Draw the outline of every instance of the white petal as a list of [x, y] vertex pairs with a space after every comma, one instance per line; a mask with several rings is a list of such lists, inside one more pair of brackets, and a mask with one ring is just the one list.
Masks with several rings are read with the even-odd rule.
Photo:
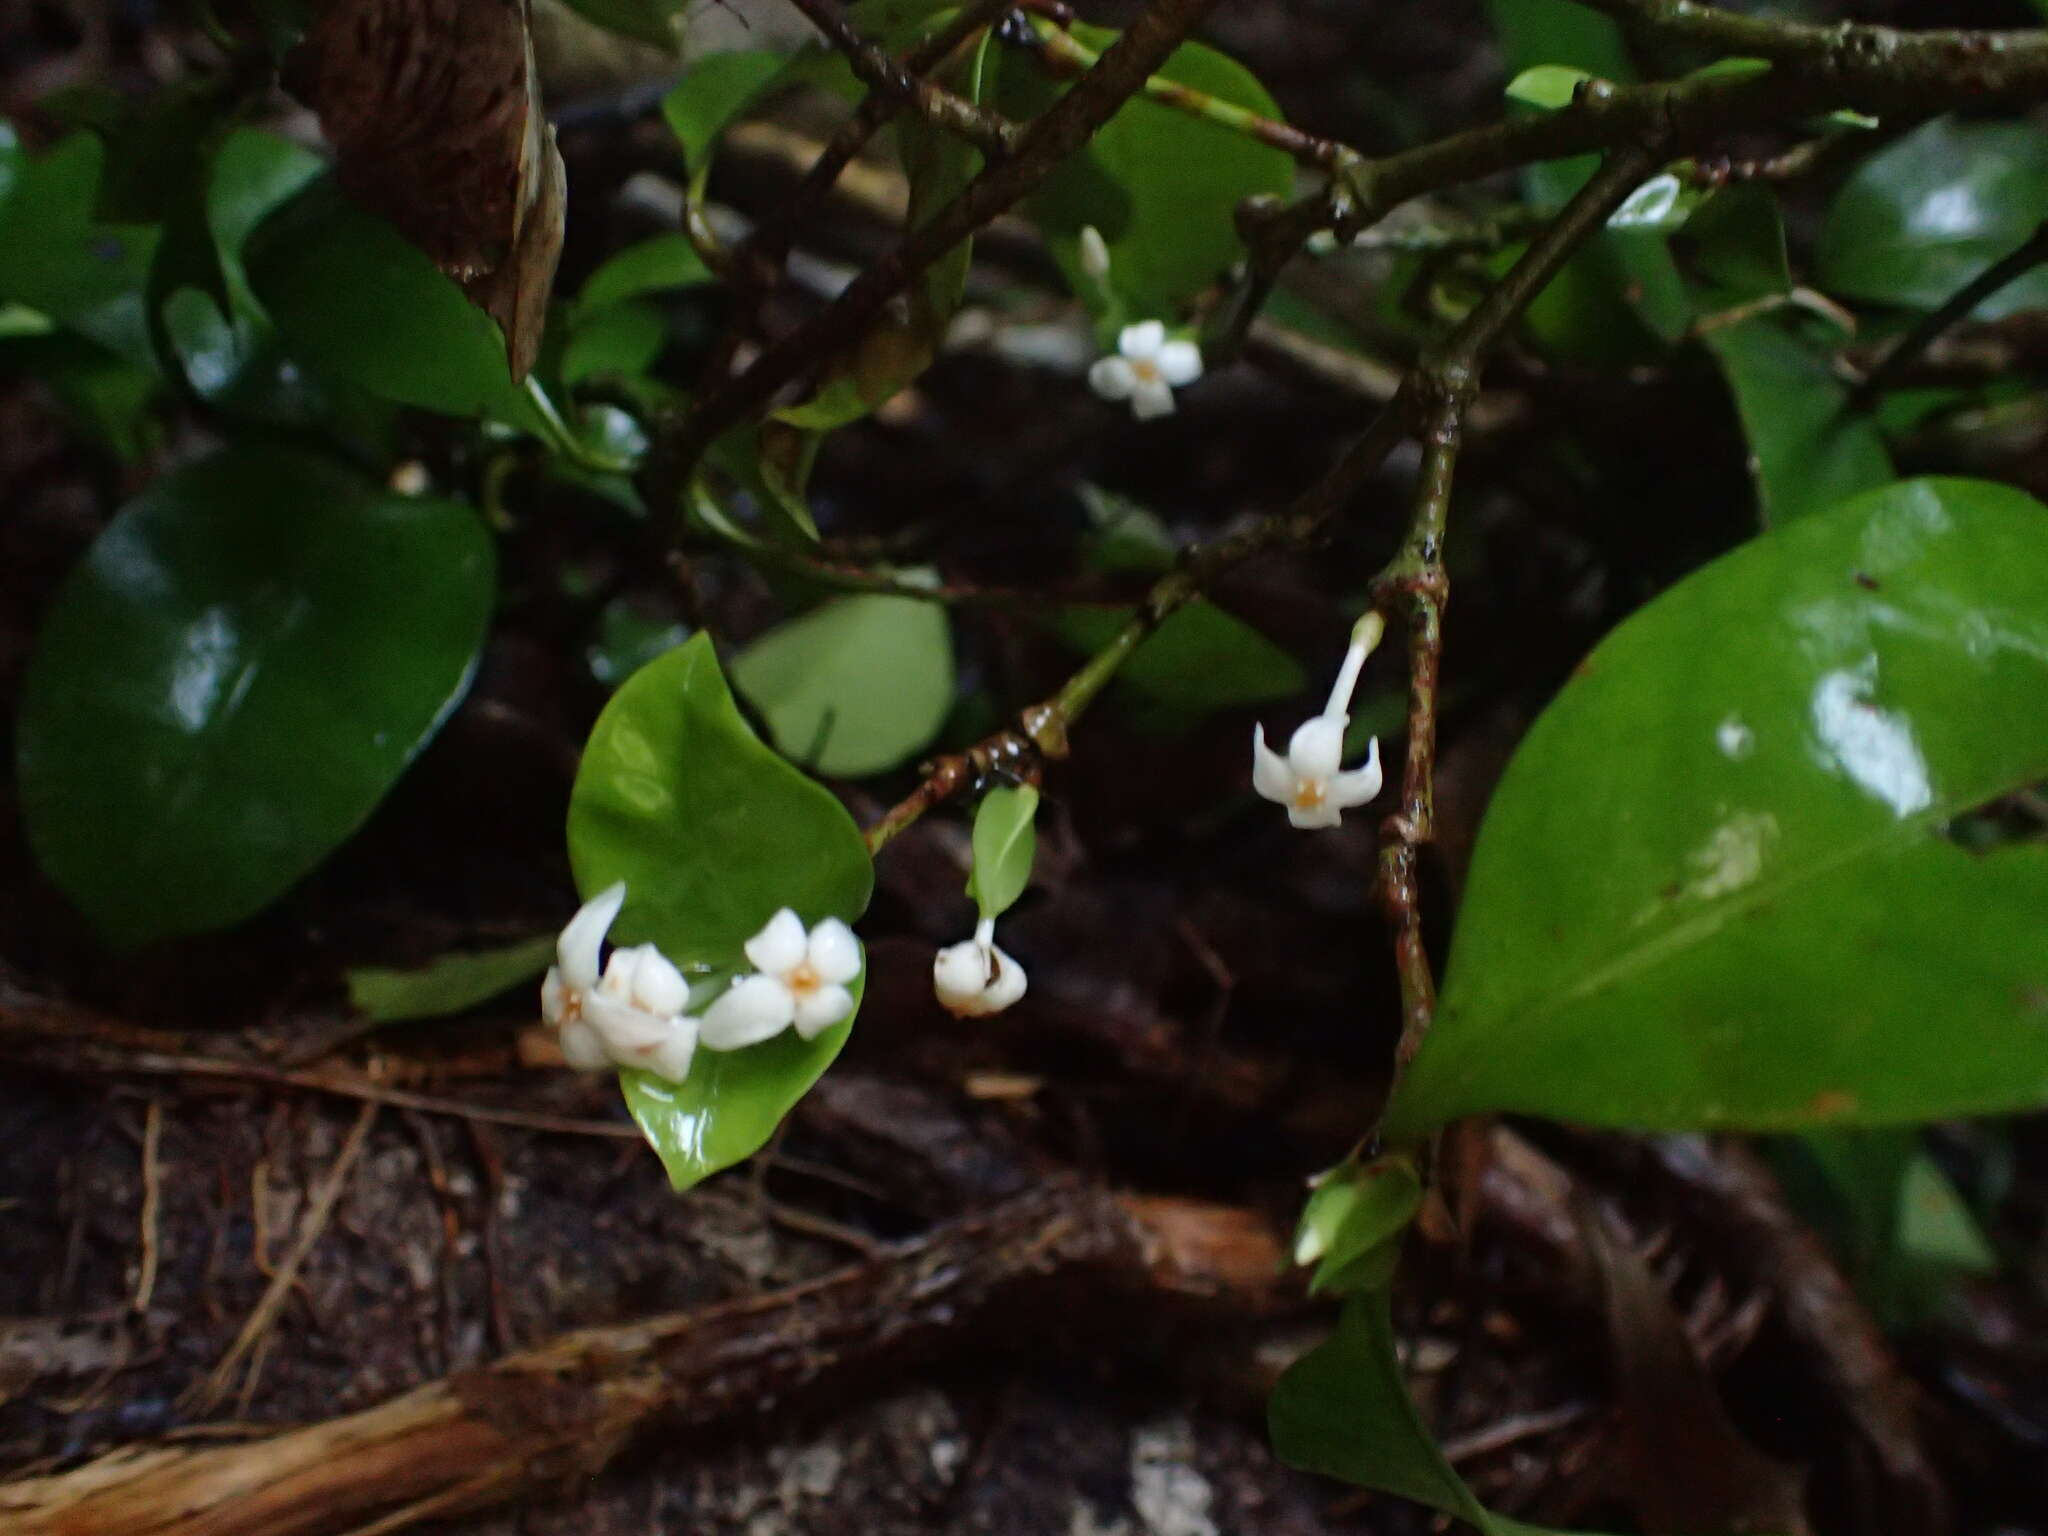
[[1007, 1009], [1023, 997], [1027, 986], [1027, 979], [1023, 967], [998, 947], [993, 950], [996, 968], [994, 976], [984, 996], [985, 1011], [991, 1013]]
[[744, 945], [746, 956], [760, 972], [780, 977], [799, 966], [806, 957], [805, 927], [792, 909], [784, 908], [775, 913], [764, 928]]
[[1311, 830], [1333, 828], [1341, 825], [1341, 817], [1337, 807], [1325, 800], [1322, 804], [1307, 807], [1291, 806], [1288, 813], [1290, 824], [1298, 829]]
[[633, 979], [630, 997], [637, 1006], [657, 1015], [670, 1016], [680, 1014], [687, 1003], [689, 986], [677, 968], [651, 943], [640, 946], [640, 962]]
[[1327, 779], [1340, 770], [1346, 717], [1324, 714], [1312, 717], [1298, 728], [1290, 740], [1287, 757], [1297, 779], [1313, 778]]
[[594, 989], [599, 979], [599, 962], [602, 942], [626, 899], [627, 889], [625, 882], [618, 882], [604, 890], [585, 904], [562, 930], [557, 947], [561, 973], [566, 983], [580, 990]]
[[1269, 800], [1284, 805], [1292, 804], [1296, 787], [1295, 775], [1288, 762], [1266, 745], [1262, 725], [1255, 725], [1252, 779], [1256, 793]]
[[559, 1024], [570, 1000], [571, 992], [562, 978], [558, 967], [550, 967], [543, 980], [541, 991], [541, 1013], [544, 1020], [551, 1025]]
[[767, 975], [751, 975], [741, 979], [711, 1004], [702, 1021], [699, 1038], [705, 1047], [717, 1050], [736, 1050], [770, 1038], [791, 1024], [795, 1011], [795, 997], [781, 981]]
[[1377, 739], [1372, 738], [1366, 762], [1359, 768], [1333, 775], [1326, 795], [1330, 804], [1341, 810], [1365, 804], [1377, 796], [1382, 788], [1383, 778]]
[[1130, 397], [1137, 384], [1137, 375], [1129, 361], [1120, 356], [1108, 356], [1097, 360], [1090, 368], [1088, 378], [1091, 389], [1102, 399], [1119, 402]]
[[592, 993], [585, 996], [583, 1015], [602, 1040], [614, 1060], [627, 1060], [657, 1045], [666, 1037], [670, 1024], [669, 1018], [648, 1013], [603, 993]]
[[860, 947], [851, 929], [840, 919], [828, 918], [811, 931], [807, 947], [807, 956], [813, 970], [824, 983], [846, 984], [859, 974], [861, 963]]
[[954, 1013], [966, 1013], [977, 1003], [991, 980], [993, 949], [968, 940], [940, 949], [934, 959], [934, 991], [940, 1003]]
[[826, 1029], [841, 1022], [853, 1011], [853, 996], [845, 986], [827, 985], [813, 990], [796, 999], [793, 1022], [799, 1035], [807, 1041]]
[[1119, 334], [1118, 350], [1126, 358], [1134, 360], [1156, 359], [1166, 339], [1165, 326], [1161, 321], [1155, 319], [1138, 322], [1124, 327]]
[[1161, 379], [1155, 376], [1137, 381], [1131, 397], [1133, 415], [1140, 420], [1148, 420], [1173, 414], [1176, 409], [1172, 388]]
[[570, 1066], [583, 1071], [599, 1070], [611, 1065], [610, 1057], [600, 1036], [587, 1022], [579, 1019], [570, 1021], [561, 1028], [559, 1042], [564, 1056]]
[[645, 1060], [646, 1069], [673, 1083], [681, 1083], [687, 1078], [698, 1042], [698, 1026], [694, 1019], [683, 1017], [674, 1020], [669, 1035]]
[[1185, 386], [1194, 382], [1202, 376], [1203, 364], [1199, 347], [1192, 341], [1175, 339], [1165, 342], [1157, 354], [1156, 365], [1160, 373], [1168, 384], [1176, 387]]

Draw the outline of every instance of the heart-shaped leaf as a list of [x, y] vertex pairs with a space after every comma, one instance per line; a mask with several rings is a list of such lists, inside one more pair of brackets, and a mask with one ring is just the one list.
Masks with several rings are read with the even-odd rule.
[[222, 927], [252, 915], [300, 878], [362, 822], [464, 692], [494, 600], [493, 549], [474, 511], [452, 501], [395, 497], [324, 458], [281, 448], [245, 444], [164, 477], [121, 511], [61, 589], [39, 634], [19, 717], [19, 768], [24, 818], [35, 855], [52, 878], [110, 936], [129, 943]]
[[2015, 1110], [2048, 1103], [2048, 846], [2009, 842], [1971, 851], [1943, 834], [1952, 817], [2048, 777], [2048, 509], [2012, 489], [1980, 482], [1923, 480], [1895, 484], [1761, 537], [1687, 578], [1622, 625], [1589, 657], [1530, 732], [1501, 783], [1480, 835], [1436, 1024], [1387, 1110], [1386, 1133], [1409, 1139], [1464, 1113], [1514, 1111], [1628, 1126], [1783, 1128], [1826, 1122], [1878, 1124]]
[[[734, 705], [708, 636], [700, 635], [643, 667], [619, 689], [593, 729], [572, 795], [567, 833], [579, 888], [588, 896], [623, 879], [629, 894], [613, 935], [622, 943], [649, 941], [696, 975], [744, 966], [743, 946], [780, 908], [790, 907], [809, 925], [834, 916], [850, 923], [866, 909], [873, 867], [852, 817], [830, 793], [759, 742]], [[807, 1042], [792, 1033], [735, 1052], [700, 1050], [688, 1080], [679, 1086], [638, 1072], [621, 1074], [628, 1101], [679, 1189], [758, 1150], [784, 1115], [833, 1060], [850, 1032], [852, 1018]]]

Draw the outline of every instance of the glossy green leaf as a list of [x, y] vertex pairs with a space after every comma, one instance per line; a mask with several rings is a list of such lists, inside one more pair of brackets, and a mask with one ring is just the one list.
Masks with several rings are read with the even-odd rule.
[[455, 416], [491, 418], [537, 431], [544, 430], [528, 393], [512, 380], [502, 332], [430, 259], [389, 225], [351, 203], [330, 178], [313, 184], [264, 223], [246, 243], [251, 288], [292, 349], [317, 369], [387, 400]]
[[1750, 451], [1750, 466], [1765, 524], [1777, 525], [1822, 511], [1857, 493], [1888, 483], [1895, 474], [1883, 438], [1869, 415], [1851, 408], [1848, 387], [1836, 377], [1827, 354], [1805, 341], [1783, 316], [1770, 314], [1711, 329], [1702, 337], [1729, 383]]
[[572, 9], [600, 27], [672, 52], [678, 48], [686, 0], [564, 0]]
[[299, 451], [245, 444], [163, 477], [121, 512], [60, 590], [40, 632], [24, 690], [18, 737], [23, 812], [31, 844], [46, 873], [111, 937], [130, 943], [221, 927], [250, 916], [291, 886], [363, 821], [464, 692], [483, 638], [493, 599], [493, 549], [473, 511], [450, 501], [394, 497], [327, 460]]
[[[2030, 236], [2048, 208], [2048, 131], [2034, 122], [1964, 122], [1945, 117], [1931, 122], [1871, 155], [1845, 183], [1828, 212], [1816, 249], [1820, 282], [1831, 293], [1877, 302], [1923, 308], [1935, 307]], [[1976, 313], [1987, 319], [2048, 304], [2048, 268], [2037, 268], [1988, 298]]]
[[1407, 1140], [1463, 1114], [1509, 1110], [1610, 1125], [1776, 1129], [1831, 1123], [1872, 1125], [2031, 1108], [2048, 1101], [2048, 847], [2016, 843], [1971, 853], [1942, 835], [1951, 817], [2048, 777], [2048, 510], [2012, 489], [1979, 482], [1922, 480], [1896, 484], [1764, 535], [1687, 578], [1619, 627], [1585, 662], [1531, 730], [1500, 784], [1479, 836], [1435, 1027], [1388, 1106], [1386, 1134]]
[[[1195, 600], [1173, 613], [1146, 641], [1118, 673], [1118, 687], [1179, 714], [1195, 714], [1292, 697], [1306, 688], [1306, 675], [1296, 659], [1246, 622], [1205, 600]], [[1072, 607], [1062, 611], [1056, 625], [1060, 638], [1080, 653], [1091, 654], [1107, 644], [1132, 616], [1132, 610]]]
[[777, 80], [789, 61], [783, 54], [764, 50], [744, 50], [706, 55], [689, 64], [662, 103], [664, 117], [682, 149], [686, 169], [693, 180], [707, 171], [710, 149], [725, 129]]
[[1520, 72], [1505, 88], [1505, 94], [1510, 100], [1545, 110], [1555, 110], [1571, 104], [1579, 86], [1594, 77], [1583, 70], [1563, 65], [1546, 64], [1533, 66]]
[[288, 140], [255, 129], [241, 129], [229, 135], [216, 154], [208, 193], [206, 215], [230, 298], [239, 310], [257, 308], [243, 259], [248, 240], [269, 216], [313, 183], [326, 167], [318, 155]]
[[540, 976], [555, 959], [556, 935], [548, 934], [481, 951], [451, 953], [417, 968], [358, 967], [346, 973], [350, 1006], [357, 1014], [378, 1023], [441, 1017], [463, 1012]]
[[[1226, 128], [1141, 98], [1126, 104], [1080, 153], [1055, 171], [1028, 205], [1075, 291], [1082, 291], [1077, 241], [1083, 226], [1097, 227], [1111, 252], [1111, 285], [1134, 317], [1175, 318], [1194, 296], [1223, 276], [1244, 255], [1233, 221], [1238, 204], [1253, 195], [1285, 196], [1294, 184], [1290, 157]], [[1192, 42], [1175, 51], [1157, 73], [1168, 80], [1264, 116], [1280, 118], [1279, 107], [1251, 73], [1229, 57]], [[1033, 115], [1066, 87], [1050, 85], [1030, 70], [1010, 69], [997, 84], [1012, 115]], [[1071, 35], [1098, 52], [1115, 41], [1115, 32], [1076, 23]]]
[[766, 632], [732, 660], [733, 685], [763, 717], [778, 748], [789, 757], [833, 777], [858, 777], [896, 767], [933, 741], [952, 703], [955, 687], [950, 631], [942, 605], [888, 594], [838, 598]]
[[1041, 795], [1034, 786], [999, 786], [989, 791], [977, 807], [972, 836], [972, 865], [966, 891], [984, 919], [995, 919], [1017, 901], [1028, 885], [1036, 853], [1035, 819]]
[[[586, 897], [622, 879], [630, 893], [612, 936], [620, 943], [651, 941], [693, 975], [743, 966], [743, 945], [780, 907], [791, 907], [809, 925], [831, 916], [850, 922], [862, 914], [872, 887], [872, 865], [860, 833], [838, 799], [755, 739], [734, 705], [708, 636], [700, 635], [643, 667], [615, 695], [592, 732], [572, 794], [567, 833], [572, 867]], [[700, 1051], [688, 1080], [679, 1086], [637, 1072], [621, 1074], [626, 1098], [679, 1189], [759, 1149], [785, 1114], [833, 1060], [850, 1032], [852, 1019], [806, 1043], [793, 1033], [735, 1052]]]
[[579, 317], [587, 317], [608, 306], [656, 292], [713, 283], [715, 278], [687, 237], [677, 232], [654, 236], [624, 248], [603, 263], [585, 282], [575, 303]]
[[1276, 1386], [1268, 1411], [1269, 1432], [1277, 1453], [1287, 1464], [1413, 1500], [1467, 1523], [1485, 1536], [1538, 1536], [1539, 1529], [1492, 1513], [1482, 1506], [1441, 1452], [1408, 1395], [1401, 1375], [1390, 1316], [1388, 1286], [1384, 1283], [1357, 1292], [1346, 1301], [1335, 1336], [1291, 1366]]
[[1383, 1283], [1394, 1256], [1391, 1250], [1419, 1208], [1423, 1191], [1419, 1172], [1411, 1158], [1396, 1154], [1363, 1162], [1350, 1158], [1317, 1180], [1299, 1222], [1294, 1250], [1295, 1263], [1316, 1265], [1310, 1284], [1311, 1293], [1346, 1292]]
[[36, 156], [19, 159], [10, 192], [0, 204], [0, 299], [33, 308], [139, 367], [155, 368], [155, 357], [145, 318], [142, 291], [161, 234], [151, 226], [107, 224], [96, 213], [106, 149], [96, 134], [79, 131]]

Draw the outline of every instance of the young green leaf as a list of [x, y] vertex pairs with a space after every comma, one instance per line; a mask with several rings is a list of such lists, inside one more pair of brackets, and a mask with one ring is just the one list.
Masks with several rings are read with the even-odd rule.
[[1579, 86], [1593, 78], [1587, 71], [1564, 65], [1542, 64], [1521, 71], [1506, 87], [1505, 94], [1509, 100], [1544, 110], [1555, 110], [1571, 104]]
[[976, 901], [981, 918], [993, 920], [1015, 903], [1027, 887], [1036, 854], [1035, 818], [1040, 797], [1035, 786], [999, 786], [986, 794], [977, 809], [972, 836], [972, 864], [966, 893]]
[[163, 477], [121, 512], [61, 589], [41, 629], [25, 686], [17, 737], [22, 806], [31, 845], [46, 872], [108, 935], [125, 944], [218, 928], [246, 919], [281, 894], [361, 824], [462, 695], [474, 666], [493, 602], [493, 548], [473, 511], [451, 501], [394, 497], [333, 463], [305, 452], [245, 444]]
[[[630, 894], [612, 935], [618, 943], [649, 941], [696, 976], [744, 966], [743, 946], [780, 908], [790, 907], [809, 925], [834, 916], [851, 923], [866, 909], [873, 869], [860, 833], [838, 799], [755, 739], [733, 703], [708, 636], [699, 635], [642, 668], [616, 693], [592, 732], [571, 797], [568, 832], [571, 865], [586, 896], [623, 879]], [[687, 1081], [679, 1085], [638, 1073], [621, 1074], [626, 1099], [680, 1189], [758, 1150], [784, 1115], [835, 1058], [851, 1030], [852, 1018], [806, 1042], [792, 1032], [740, 1051], [700, 1051]]]
[[1853, 495], [1891, 482], [1894, 472], [1883, 438], [1868, 415], [1851, 408], [1848, 389], [1836, 376], [1825, 353], [1809, 343], [1781, 315], [1761, 315], [1734, 324], [1715, 327], [1702, 337], [1728, 382], [1745, 434], [1763, 522], [1772, 527], [1827, 509]]
[[1311, 1293], [1343, 1292], [1383, 1283], [1394, 1258], [1393, 1247], [1418, 1210], [1423, 1193], [1419, 1172], [1411, 1158], [1396, 1154], [1363, 1162], [1349, 1159], [1318, 1179], [1300, 1218], [1294, 1252], [1296, 1263], [1316, 1265], [1310, 1284]]
[[677, 232], [657, 235], [628, 246], [609, 258], [586, 280], [575, 302], [578, 319], [587, 319], [603, 308], [655, 292], [690, 287], [714, 282], [715, 278], [687, 237]]
[[778, 748], [789, 757], [834, 777], [859, 777], [897, 766], [927, 746], [937, 734], [953, 701], [955, 682], [950, 632], [942, 605], [895, 595], [860, 595], [833, 600], [762, 635], [732, 660], [733, 686], [761, 713]]
[[[1873, 154], [1842, 186], [1822, 228], [1817, 251], [1820, 282], [1830, 292], [1876, 302], [1923, 308], [1936, 306], [2032, 235], [2048, 205], [2048, 131], [2030, 121], [1966, 122], [1945, 118], [1931, 122]], [[1988, 319], [2048, 304], [2048, 268], [2037, 268], [1989, 297], [1976, 313]]]
[[487, 950], [446, 954], [419, 968], [360, 967], [349, 970], [346, 978], [351, 1009], [377, 1024], [458, 1014], [540, 976], [555, 958], [556, 936], [549, 933]]
[[709, 54], [689, 64], [662, 102], [664, 117], [681, 148], [687, 172], [694, 181], [706, 172], [711, 147], [726, 128], [775, 82], [790, 62], [783, 54], [765, 50], [747, 50]]
[[1951, 817], [2048, 777], [2048, 510], [2014, 490], [1977, 481], [1901, 482], [1764, 535], [1680, 582], [1607, 637], [1532, 728], [1499, 787], [1480, 834], [1435, 1026], [1389, 1104], [1385, 1133], [1407, 1140], [1465, 1113], [1514, 1111], [1611, 1125], [1777, 1129], [1828, 1123], [1872, 1125], [2032, 1108], [2048, 1100], [2048, 847], [2015, 843], [1973, 853], [1941, 835]]

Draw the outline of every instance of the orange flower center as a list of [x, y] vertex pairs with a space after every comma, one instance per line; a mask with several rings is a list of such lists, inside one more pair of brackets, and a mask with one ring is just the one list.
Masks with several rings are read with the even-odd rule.
[[1321, 778], [1306, 778], [1298, 781], [1293, 800], [1294, 806], [1298, 809], [1307, 810], [1317, 808], [1324, 804], [1326, 797], [1326, 786]]
[[806, 960], [788, 973], [785, 979], [787, 985], [794, 994], [805, 995], [818, 990], [824, 983], [810, 961]]
[[1150, 359], [1136, 359], [1131, 362], [1132, 372], [1139, 382], [1148, 384], [1159, 382], [1161, 375], [1157, 363]]

